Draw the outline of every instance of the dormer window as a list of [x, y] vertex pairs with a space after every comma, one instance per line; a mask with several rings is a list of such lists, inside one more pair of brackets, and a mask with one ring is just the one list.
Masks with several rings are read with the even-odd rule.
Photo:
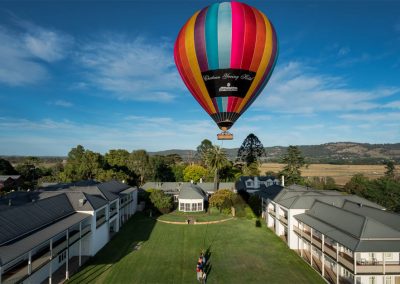
[[246, 187], [254, 187], [254, 185], [253, 180], [250, 179], [246, 181]]

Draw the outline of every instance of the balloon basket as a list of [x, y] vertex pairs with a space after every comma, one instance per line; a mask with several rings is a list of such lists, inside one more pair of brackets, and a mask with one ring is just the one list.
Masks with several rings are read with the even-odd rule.
[[233, 140], [233, 134], [230, 133], [226, 131], [223, 132], [219, 134], [217, 134], [217, 139], [220, 140]]

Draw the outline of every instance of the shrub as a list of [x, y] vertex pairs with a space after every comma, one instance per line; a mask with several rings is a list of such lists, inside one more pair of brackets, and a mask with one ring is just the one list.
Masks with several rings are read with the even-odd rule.
[[173, 200], [171, 196], [167, 195], [161, 190], [156, 189], [151, 191], [150, 196], [150, 200], [156, 209], [157, 208], [161, 213], [165, 214], [168, 213], [172, 210], [173, 206]]

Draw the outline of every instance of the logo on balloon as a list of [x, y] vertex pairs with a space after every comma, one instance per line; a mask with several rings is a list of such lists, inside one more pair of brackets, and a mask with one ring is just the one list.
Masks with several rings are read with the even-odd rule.
[[238, 88], [236, 87], [232, 87], [230, 83], [229, 84], [228, 82], [226, 87], [224, 86], [223, 86], [219, 88], [219, 92], [237, 92], [238, 90]]

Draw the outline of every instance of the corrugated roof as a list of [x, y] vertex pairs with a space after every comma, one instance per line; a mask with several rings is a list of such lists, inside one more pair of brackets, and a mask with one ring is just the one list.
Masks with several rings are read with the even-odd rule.
[[[293, 216], [298, 220], [308, 225], [345, 246], [354, 251], [393, 251], [393, 248], [397, 246], [397, 250], [400, 249], [400, 231], [376, 220], [368, 216], [355, 213], [351, 211], [318, 201], [316, 201], [310, 210], [305, 213]], [[392, 215], [393, 214], [374, 208], [370, 208], [379, 211], [384, 214]], [[400, 217], [397, 217], [399, 222], [400, 224]], [[381, 219], [384, 216], [380, 215]]]
[[17, 207], [12, 207], [8, 210], [4, 210], [0, 212], [0, 245], [11, 240], [15, 239], [49, 224], [57, 220], [74, 213], [74, 209], [65, 194], [61, 194], [52, 197], [36, 201], [32, 203]]
[[27, 252], [46, 241], [60, 233], [86, 219], [91, 217], [90, 215], [82, 213], [75, 213], [65, 218], [38, 231], [22, 239], [7, 245], [0, 246], [0, 265], [6, 264], [6, 263]]
[[370, 217], [399, 231], [400, 231], [400, 215], [395, 213], [386, 211], [378, 208], [373, 207], [363, 204], [350, 201], [351, 200], [346, 200], [343, 205], [343, 209], [362, 215]]
[[206, 194], [204, 192], [199, 186], [192, 184], [187, 184], [183, 186], [179, 194], [179, 199], [204, 199], [206, 198]]

